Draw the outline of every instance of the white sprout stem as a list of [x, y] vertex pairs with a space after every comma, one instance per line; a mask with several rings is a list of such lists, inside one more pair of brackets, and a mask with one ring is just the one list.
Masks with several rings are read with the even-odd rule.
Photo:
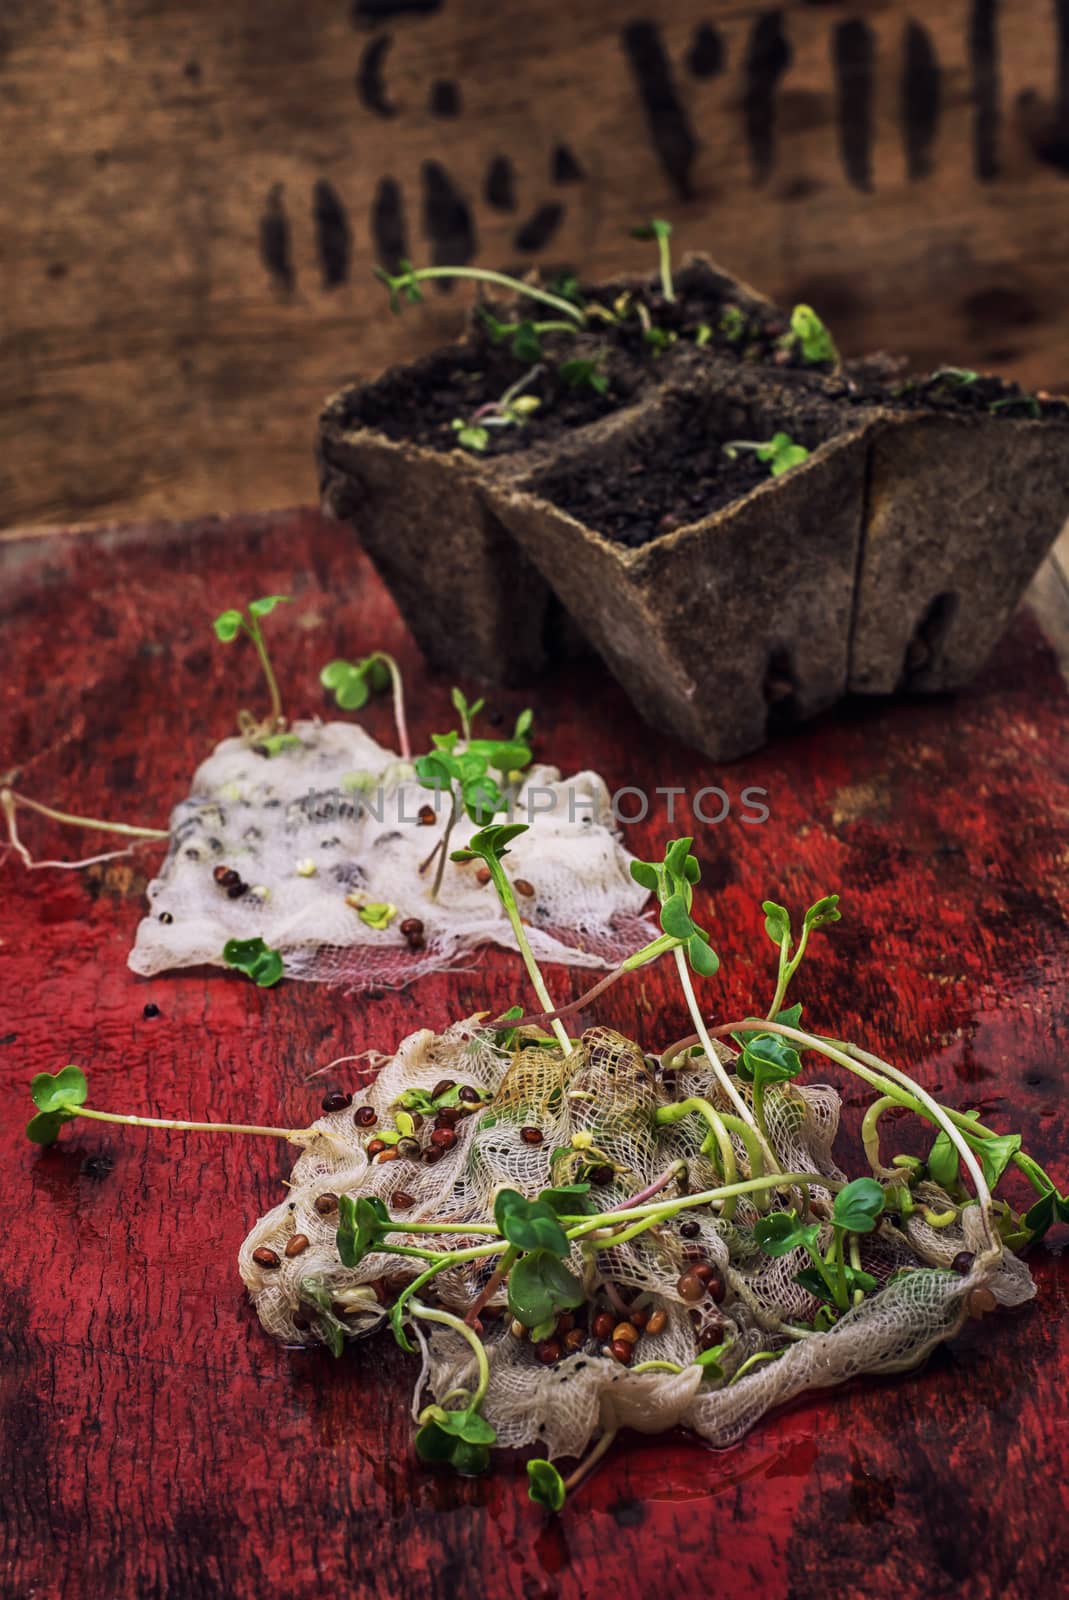
[[271, 1137], [292, 1140], [315, 1136], [329, 1139], [333, 1137], [325, 1130], [320, 1130], [313, 1127], [299, 1130], [253, 1125], [241, 1125], [211, 1122], [198, 1122], [102, 1112], [83, 1106], [64, 1107], [78, 1117], [138, 1127], [164, 1128], [169, 1130], [220, 1133], [236, 1133]]
[[124, 837], [163, 840], [170, 839], [170, 831], [124, 824], [60, 811], [15, 791], [5, 786], [0, 792], [0, 805], [6, 818], [11, 842], [21, 853], [26, 848], [20, 844], [15, 826], [16, 807], [21, 806], [47, 818], [67, 825], [117, 834]]
[[490, 1377], [489, 1364], [484, 1345], [476, 1333], [459, 1318], [445, 1311], [433, 1309], [413, 1298], [407, 1308], [410, 1314], [423, 1320], [447, 1326], [464, 1338], [474, 1352], [478, 1373], [478, 1383], [471, 1400], [471, 1409], [478, 1409], [488, 1389]]
[[394, 657], [386, 652], [377, 652], [379, 658], [388, 669], [391, 680], [395, 726], [399, 742], [401, 759], [407, 762], [411, 760], [411, 749], [407, 725], [402, 678], [399, 666]]
[[771, 1172], [779, 1172], [779, 1164], [751, 1109], [739, 1093], [732, 1079], [720, 1061], [704, 1021], [693, 986], [682, 947], [677, 945], [674, 955], [685, 998], [701, 1044], [717, 1081], [736, 1109], [741, 1119], [754, 1133]]
[[566, 314], [572, 322], [581, 326], [585, 321], [584, 312], [572, 303], [549, 292], [488, 269], [445, 266], [438, 268], [421, 268], [414, 271], [411, 276], [418, 281], [440, 278], [456, 278], [496, 284], [522, 296], [544, 303]]

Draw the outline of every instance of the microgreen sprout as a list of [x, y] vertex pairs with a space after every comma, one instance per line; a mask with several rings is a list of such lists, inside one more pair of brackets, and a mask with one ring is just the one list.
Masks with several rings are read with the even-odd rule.
[[652, 219], [647, 223], [632, 229], [632, 237], [643, 240], [655, 240], [657, 245], [661, 286], [665, 301], [670, 303], [675, 300], [671, 268], [670, 241], [673, 226], [667, 221], [662, 219]]
[[710, 324], [704, 322], [697, 325], [694, 338], [695, 345], [699, 347], [705, 347], [712, 341], [713, 330]]
[[26, 1134], [31, 1141], [43, 1147], [54, 1144], [64, 1123], [80, 1118], [111, 1123], [183, 1131], [247, 1134], [278, 1138], [305, 1145], [318, 1138], [330, 1138], [326, 1132], [314, 1128], [290, 1129], [238, 1124], [197, 1122], [104, 1112], [87, 1106], [88, 1086], [86, 1074], [75, 1065], [67, 1065], [54, 1075], [44, 1072], [34, 1075], [30, 1087], [31, 1097], [37, 1112], [27, 1125]]
[[461, 721], [461, 732], [463, 740], [467, 744], [471, 742], [474, 718], [485, 708], [485, 698], [480, 698], [470, 705], [460, 687], [454, 686], [451, 691], [451, 701]]
[[376, 651], [358, 661], [334, 660], [325, 665], [320, 672], [320, 683], [334, 694], [337, 705], [343, 710], [359, 710], [365, 706], [372, 693], [392, 688], [394, 718], [402, 760], [409, 761], [411, 753], [405, 710], [402, 675], [394, 656], [382, 651]]
[[508, 340], [511, 353], [518, 359], [534, 364], [543, 358], [542, 336], [556, 332], [573, 334], [578, 330], [574, 320], [563, 320], [504, 322], [496, 318], [482, 305], [477, 310], [488, 337], [493, 344], [499, 345]]
[[265, 738], [282, 733], [285, 725], [279, 688], [270, 660], [259, 620], [269, 615], [280, 603], [288, 603], [290, 596], [270, 595], [249, 602], [247, 613], [237, 609], [230, 609], [220, 614], [213, 623], [214, 632], [221, 642], [230, 643], [244, 632], [251, 640], [256, 650], [269, 692], [270, 706], [268, 718], [258, 721], [245, 711], [239, 714], [239, 724], [244, 737], [250, 742], [262, 742]]
[[280, 953], [266, 945], [263, 939], [258, 937], [243, 940], [231, 939], [224, 945], [222, 956], [225, 964], [242, 972], [262, 988], [275, 986], [283, 975], [283, 961]]
[[719, 319], [718, 327], [725, 340], [730, 344], [738, 344], [742, 342], [746, 334], [748, 323], [745, 313], [738, 306], [728, 305], [722, 312]]
[[490, 430], [496, 428], [523, 427], [542, 404], [539, 397], [522, 392], [542, 374], [543, 368], [539, 365], [533, 367], [506, 390], [499, 400], [488, 402], [478, 408], [468, 420], [454, 418], [451, 425], [461, 446], [477, 453], [485, 452], [490, 442]]
[[956, 387], [968, 387], [979, 381], [981, 375], [975, 370], [950, 366], [946, 366], [938, 369], [932, 373], [929, 382], [934, 383], [944, 382], [949, 383]]
[[453, 829], [462, 811], [478, 828], [486, 825], [508, 805], [507, 789], [531, 762], [532, 754], [527, 738], [534, 720], [529, 708], [519, 715], [512, 738], [503, 740], [472, 738], [473, 719], [485, 706], [481, 698], [470, 706], [460, 688], [453, 687], [451, 699], [461, 721], [461, 731], [432, 735], [433, 750], [415, 761], [416, 776], [423, 785], [449, 797], [449, 812], [444, 833], [419, 868], [422, 874], [437, 860], [437, 867], [430, 898], [436, 899], [441, 887]]
[[770, 440], [764, 442], [740, 440], [729, 441], [723, 445], [724, 454], [734, 461], [740, 452], [753, 452], [758, 460], [768, 465], [771, 476], [778, 477], [806, 460], [810, 453], [805, 447], [795, 442], [787, 433], [780, 431], [774, 434]]
[[797, 349], [806, 365], [830, 365], [837, 369], [840, 363], [840, 355], [829, 330], [814, 310], [809, 305], [799, 304], [793, 308], [790, 318], [790, 329], [783, 342], [787, 348]]
[[502, 273], [486, 269], [455, 266], [416, 268], [408, 261], [402, 260], [395, 275], [380, 267], [374, 268], [375, 275], [388, 288], [391, 310], [396, 314], [401, 311], [403, 303], [416, 304], [424, 300], [420, 284], [434, 280], [471, 280], [507, 290], [513, 295], [533, 300], [551, 307], [560, 314], [581, 325], [584, 320], [583, 311], [570, 300]]
[[863, 1295], [876, 1287], [876, 1279], [845, 1259], [844, 1243], [848, 1235], [865, 1235], [874, 1230], [886, 1204], [885, 1191], [875, 1179], [862, 1177], [848, 1184], [837, 1193], [833, 1202], [831, 1243], [825, 1251], [820, 1249], [821, 1223], [803, 1222], [794, 1211], [777, 1211], [757, 1220], [753, 1235], [763, 1251], [771, 1257], [782, 1257], [801, 1247], [810, 1255], [812, 1265], [796, 1273], [795, 1281], [818, 1299], [831, 1303], [839, 1313], [844, 1312]]
[[609, 378], [598, 370], [598, 364], [595, 360], [573, 359], [561, 362], [557, 369], [561, 381], [569, 388], [577, 389], [587, 386], [600, 396], [607, 395], [609, 388]]

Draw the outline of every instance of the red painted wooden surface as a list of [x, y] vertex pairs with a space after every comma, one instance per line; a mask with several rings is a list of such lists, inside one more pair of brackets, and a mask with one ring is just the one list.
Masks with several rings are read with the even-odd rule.
[[[276, 1145], [75, 1126], [44, 1154], [21, 1140], [30, 1074], [74, 1060], [88, 1068], [94, 1103], [128, 1111], [302, 1123], [324, 1090], [301, 1082], [309, 1068], [522, 993], [517, 960], [500, 954], [376, 1003], [291, 983], [266, 993], [223, 973], [139, 980], [124, 965], [155, 851], [145, 847], [127, 861], [79, 873], [24, 873], [10, 857], [0, 864], [0, 1039], [6, 1278], [0, 1334], [0, 1435], [8, 1459], [0, 1500], [2, 1597], [405, 1597], [761, 1594], [765, 1600], [826, 1600], [827, 1595], [990, 1596], [1060, 1591], [1069, 1462], [1067, 1279], [1053, 1244], [1035, 1259], [1039, 1299], [1024, 1311], [975, 1324], [915, 1376], [855, 1385], [772, 1417], [736, 1449], [718, 1454], [687, 1438], [625, 1441], [557, 1522], [527, 1504], [521, 1464], [506, 1458], [487, 1480], [460, 1484], [416, 1466], [410, 1448], [411, 1365], [383, 1339], [332, 1359], [275, 1348], [244, 1303], [234, 1255], [249, 1224], [279, 1198], [291, 1157]], [[1067, 1030], [1069, 747], [1066, 691], [1033, 621], [1023, 615], [977, 686], [954, 700], [849, 708], [720, 773], [642, 728], [596, 665], [570, 670], [534, 693], [541, 750], [564, 767], [591, 762], [619, 786], [722, 784], [735, 804], [726, 821], [697, 831], [723, 975], [705, 990], [722, 1019], [768, 994], [771, 949], [760, 934], [759, 899], [770, 894], [797, 907], [833, 888], [843, 891], [845, 921], [817, 944], [800, 994], [816, 1027], [869, 1041], [959, 1106], [976, 1105], [1069, 1179], [1069, 1118], [1062, 1081]], [[385, 645], [406, 666], [416, 744], [449, 723], [448, 684], [428, 679], [386, 598], [344, 531], [301, 512], [177, 527], [135, 527], [0, 544], [5, 675], [0, 690], [0, 768], [23, 761], [25, 791], [84, 811], [160, 825], [201, 757], [258, 689], [251, 652], [215, 645], [209, 621], [220, 608], [263, 592], [292, 592], [297, 604], [271, 621], [274, 656], [294, 714], [325, 710], [315, 674], [325, 659]], [[690, 1030], [667, 968], [614, 991], [600, 1016], [657, 1047]], [[39, 852], [73, 854], [104, 846], [29, 818], [24, 834]], [[744, 825], [739, 796], [748, 784], [767, 789], [768, 823]], [[668, 831], [662, 815], [629, 831], [640, 853]], [[578, 975], [551, 970], [555, 992], [573, 994]], [[367, 723], [387, 738], [388, 709], [376, 705]], [[510, 716], [528, 696], [499, 696]]]

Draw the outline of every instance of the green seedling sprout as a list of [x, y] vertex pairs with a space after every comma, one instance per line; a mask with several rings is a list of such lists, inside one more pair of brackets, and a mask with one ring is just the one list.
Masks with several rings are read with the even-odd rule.
[[539, 397], [522, 392], [541, 375], [543, 369], [540, 365], [534, 367], [506, 390], [499, 400], [489, 402], [477, 409], [468, 420], [454, 418], [451, 425], [461, 446], [476, 453], [485, 452], [490, 442], [490, 430], [496, 428], [524, 427], [541, 405]]
[[263, 939], [259, 936], [245, 940], [230, 939], [224, 946], [222, 954], [225, 965], [242, 972], [260, 987], [265, 988], [276, 985], [283, 975], [283, 961], [280, 953], [266, 945]]
[[759, 1219], [754, 1228], [754, 1236], [763, 1251], [771, 1257], [781, 1257], [803, 1247], [809, 1255], [812, 1265], [798, 1272], [794, 1280], [818, 1299], [830, 1303], [841, 1314], [876, 1287], [876, 1279], [856, 1265], [845, 1261], [844, 1244], [847, 1236], [855, 1237], [873, 1232], [886, 1204], [885, 1191], [875, 1179], [862, 1177], [848, 1184], [835, 1195], [832, 1216], [832, 1239], [826, 1251], [822, 1253], [819, 1242], [822, 1230], [820, 1222], [804, 1223], [793, 1210], [778, 1211]]
[[284, 733], [286, 723], [278, 684], [270, 660], [260, 623], [261, 619], [267, 616], [280, 604], [289, 602], [289, 596], [271, 595], [249, 602], [247, 613], [237, 609], [230, 609], [220, 614], [213, 623], [214, 632], [221, 642], [231, 643], [243, 632], [253, 642], [269, 690], [270, 708], [267, 718], [259, 721], [246, 711], [239, 712], [239, 726], [246, 741], [264, 744], [271, 755], [277, 753], [278, 749], [299, 743], [295, 737]]
[[771, 477], [778, 477], [808, 459], [810, 452], [803, 446], [797, 443], [786, 432], [776, 432], [769, 441], [734, 440], [723, 444], [723, 452], [730, 459], [735, 460], [740, 452], [753, 452], [758, 460], [768, 465]]
[[364, 707], [372, 694], [390, 687], [392, 691], [394, 718], [401, 758], [407, 762], [412, 758], [406, 718], [402, 676], [395, 658], [384, 651], [376, 651], [354, 663], [344, 660], [333, 660], [320, 671], [320, 685], [333, 692], [337, 705], [344, 710], [358, 710]]
[[722, 312], [719, 321], [719, 330], [726, 341], [730, 344], [738, 344], [742, 342], [746, 334], [748, 323], [746, 315], [739, 307], [728, 305]]
[[31, 1142], [43, 1146], [55, 1144], [64, 1123], [80, 1118], [102, 1122], [187, 1132], [234, 1133], [277, 1138], [305, 1146], [320, 1138], [327, 1139], [331, 1137], [326, 1131], [314, 1128], [290, 1129], [241, 1124], [198, 1122], [113, 1113], [90, 1108], [87, 1104], [88, 1086], [86, 1073], [71, 1063], [54, 1075], [44, 1072], [35, 1075], [30, 1086], [31, 1098], [38, 1111], [27, 1125], [26, 1132]]
[[493, 344], [500, 345], [508, 341], [511, 353], [518, 359], [533, 364], [539, 362], [543, 357], [542, 338], [547, 334], [558, 333], [575, 334], [577, 325], [574, 320], [562, 320], [503, 322], [492, 315], [485, 307], [480, 305], [477, 311], [488, 337]]
[[469, 280], [507, 290], [511, 294], [547, 305], [571, 322], [581, 326], [585, 320], [583, 310], [570, 300], [502, 273], [486, 269], [455, 266], [416, 268], [408, 260], [399, 262], [399, 271], [393, 275], [380, 266], [374, 269], [375, 276], [388, 288], [391, 310], [396, 314], [400, 313], [404, 303], [415, 304], [422, 302], [423, 296], [420, 286], [423, 282], [435, 280]]
[[632, 237], [643, 240], [655, 240], [657, 245], [661, 286], [664, 299], [669, 303], [674, 302], [675, 298], [671, 269], [670, 240], [672, 233], [672, 226], [668, 221], [661, 219], [652, 219], [647, 223], [632, 229]]
[[817, 314], [809, 305], [799, 304], [793, 308], [790, 318], [790, 331], [784, 341], [786, 347], [797, 349], [806, 365], [830, 365], [836, 369], [840, 364], [840, 355], [829, 331]]
[[598, 369], [598, 364], [595, 360], [573, 359], [562, 362], [557, 368], [558, 376], [567, 387], [575, 389], [588, 387], [600, 396], [604, 396], [609, 392], [609, 378]]

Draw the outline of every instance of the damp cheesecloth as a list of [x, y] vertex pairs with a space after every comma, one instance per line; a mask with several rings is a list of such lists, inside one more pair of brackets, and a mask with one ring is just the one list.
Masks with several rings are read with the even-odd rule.
[[[705, 1190], [722, 1181], [700, 1148], [709, 1130], [698, 1116], [655, 1126], [655, 1108], [698, 1095], [720, 1111], [731, 1110], [705, 1056], [692, 1055], [671, 1075], [630, 1041], [605, 1028], [589, 1029], [570, 1056], [525, 1034], [505, 1050], [475, 1017], [437, 1036], [426, 1029], [408, 1037], [359, 1099], [377, 1114], [374, 1128], [357, 1126], [352, 1107], [322, 1117], [295, 1166], [285, 1200], [258, 1222], [240, 1251], [240, 1269], [264, 1329], [289, 1345], [330, 1342], [325, 1316], [355, 1339], [380, 1330], [398, 1288], [424, 1265], [378, 1251], [346, 1269], [336, 1249], [337, 1195], [378, 1196], [395, 1220], [492, 1222], [495, 1194], [507, 1186], [528, 1196], [582, 1176], [584, 1133], [613, 1170], [611, 1184], [590, 1190], [599, 1211], [622, 1206], [682, 1159], [685, 1170], [658, 1198]], [[809, 1261], [802, 1248], [776, 1259], [762, 1253], [751, 1231], [759, 1212], [742, 1196], [730, 1221], [701, 1206], [616, 1247], [585, 1253], [575, 1242], [569, 1264], [595, 1303], [606, 1306], [604, 1280], [635, 1304], [667, 1314], [662, 1332], [641, 1337], [635, 1359], [673, 1361], [682, 1371], [631, 1372], [594, 1339], [547, 1367], [528, 1339], [515, 1336], [507, 1313], [484, 1326], [491, 1381], [482, 1409], [502, 1446], [538, 1446], [549, 1458], [580, 1456], [591, 1438], [626, 1425], [652, 1433], [683, 1423], [719, 1447], [737, 1441], [768, 1409], [806, 1391], [835, 1385], [861, 1373], [891, 1373], [913, 1367], [979, 1307], [1020, 1304], [1035, 1293], [1028, 1268], [1007, 1249], [996, 1260], [982, 1252], [979, 1208], [967, 1206], [956, 1224], [935, 1229], [918, 1217], [882, 1221], [859, 1241], [862, 1267], [879, 1286], [825, 1332], [800, 1333], [785, 1324], [812, 1320], [818, 1304], [794, 1277]], [[391, 1128], [399, 1095], [414, 1086], [429, 1091], [444, 1078], [480, 1089], [491, 1097], [456, 1124], [457, 1143], [439, 1159], [368, 1160], [364, 1147], [378, 1128]], [[832, 1086], [792, 1084], [767, 1097], [768, 1139], [782, 1169], [844, 1180], [832, 1156], [841, 1102]], [[411, 1329], [424, 1357], [413, 1408], [474, 1386], [475, 1363], [469, 1345], [449, 1327], [415, 1322]], [[433, 1280], [438, 1306], [462, 1316], [485, 1284], [493, 1263], [468, 1261]], [[680, 1296], [678, 1281], [695, 1255], [720, 1268], [727, 1286], [723, 1304], [694, 1307]], [[401, 1231], [391, 1241], [452, 1249], [480, 1242], [480, 1235], [408, 1236]], [[936, 1213], [953, 1204], [936, 1185], [922, 1182], [913, 1193]], [[709, 1373], [694, 1360], [713, 1337], [724, 1344], [717, 1371]], [[831, 1192], [815, 1182], [809, 1192], [817, 1216], [830, 1210]], [[965, 1276], [949, 1267], [962, 1250], [977, 1253]], [[264, 1268], [253, 1257], [264, 1246], [279, 1264]], [[747, 1151], [733, 1133], [740, 1171], [746, 1171]], [[542, 1131], [542, 1143], [529, 1143], [521, 1128]], [[489, 1305], [505, 1310], [505, 1290], [498, 1289]], [[413, 1137], [426, 1148], [431, 1130], [423, 1126]]]
[[[297, 722], [290, 731], [300, 743], [269, 757], [238, 737], [224, 739], [195, 773], [191, 794], [172, 813], [168, 855], [148, 890], [150, 911], [140, 924], [128, 964], [142, 976], [182, 967], [221, 963], [226, 941], [259, 938], [282, 953], [287, 977], [342, 984], [351, 990], [404, 983], [457, 962], [488, 941], [516, 950], [515, 939], [493, 886], [483, 881], [476, 864], [447, 863], [439, 897], [431, 899], [434, 865], [420, 870], [445, 830], [449, 797], [423, 787], [396, 755], [352, 723]], [[531, 825], [511, 846], [507, 866], [536, 959], [589, 967], [612, 965], [653, 938], [656, 929], [641, 913], [648, 895], [628, 877], [629, 856], [619, 841], [607, 786], [595, 772], [581, 772], [564, 780], [556, 768], [538, 765], [525, 773], [509, 818]], [[463, 846], [477, 826], [462, 816], [451, 835], [450, 850]], [[423, 923], [422, 944], [413, 949], [399, 928], [411, 918]], [[360, 914], [386, 904], [395, 912], [384, 927], [373, 926]], [[244, 888], [233, 897], [217, 877], [229, 869]]]

